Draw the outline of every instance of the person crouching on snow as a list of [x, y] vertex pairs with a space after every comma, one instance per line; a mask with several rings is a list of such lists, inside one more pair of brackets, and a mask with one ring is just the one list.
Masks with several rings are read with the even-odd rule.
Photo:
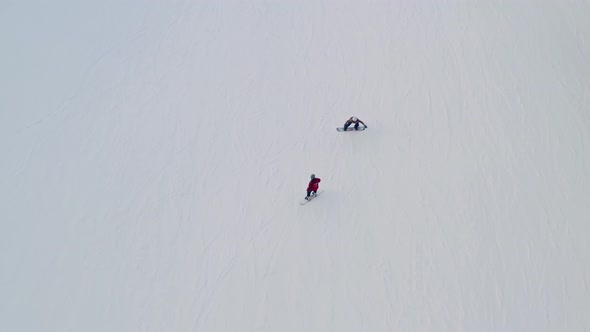
[[347, 130], [349, 126], [353, 123], [355, 124], [354, 126], [355, 130], [358, 130], [359, 126], [359, 123], [363, 125], [366, 129], [367, 128], [366, 124], [362, 121], [356, 117], [353, 116], [347, 120], [343, 127], [345, 132]]

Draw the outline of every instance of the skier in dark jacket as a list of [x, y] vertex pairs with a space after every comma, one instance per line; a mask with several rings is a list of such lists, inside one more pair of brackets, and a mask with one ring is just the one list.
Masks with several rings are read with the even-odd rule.
[[304, 199], [308, 200], [310, 199], [310, 195], [316, 196], [317, 192], [317, 191], [319, 188], [319, 183], [321, 180], [320, 178], [316, 178], [315, 175], [315, 174], [311, 174], [310, 178], [311, 178], [307, 188], [307, 195]]
[[359, 122], [361, 124], [366, 128], [367, 128], [366, 124], [362, 121], [356, 117], [353, 116], [347, 120], [343, 127], [343, 128], [345, 132], [352, 123], [356, 124], [354, 126], [355, 130], [358, 130], [359, 126]]

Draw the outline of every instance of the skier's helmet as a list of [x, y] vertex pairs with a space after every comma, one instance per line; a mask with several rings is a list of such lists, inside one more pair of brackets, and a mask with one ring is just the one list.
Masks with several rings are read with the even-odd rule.
[[310, 177], [312, 180], [315, 179], [315, 174], [311, 174]]
[[358, 120], [356, 116], [355, 118], [353, 115], [352, 120], [353, 121], [357, 121]]

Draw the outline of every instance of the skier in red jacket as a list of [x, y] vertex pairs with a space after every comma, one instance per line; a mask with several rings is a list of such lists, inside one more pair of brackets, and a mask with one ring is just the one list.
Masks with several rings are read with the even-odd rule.
[[307, 188], [307, 195], [304, 199], [309, 200], [311, 195], [313, 194], [314, 198], [315, 197], [319, 188], [319, 183], [321, 180], [320, 178], [316, 178], [315, 174], [311, 174], [310, 178], [311, 178]]

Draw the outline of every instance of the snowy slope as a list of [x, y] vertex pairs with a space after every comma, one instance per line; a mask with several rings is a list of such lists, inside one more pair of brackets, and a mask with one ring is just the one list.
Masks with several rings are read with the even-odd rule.
[[[4, 51], [0, 63], [0, 326], [3, 331], [590, 331], [590, 242], [590, 148], [590, 4], [586, 1], [303, 1], [102, 1], [96, 4], [61, 0], [48, 3], [9, 2], [0, 6], [0, 35]], [[311, 172], [322, 178], [323, 195], [305, 206], [300, 205]], [[334, 129], [354, 114], [370, 126], [365, 132], [339, 133]]]

